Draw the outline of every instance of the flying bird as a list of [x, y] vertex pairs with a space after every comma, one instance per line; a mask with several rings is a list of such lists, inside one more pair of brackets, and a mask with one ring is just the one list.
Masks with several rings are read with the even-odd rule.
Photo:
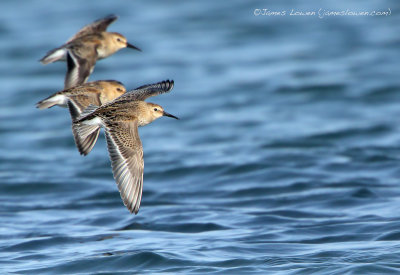
[[[126, 93], [112, 101], [99, 107], [90, 105], [73, 124], [73, 130], [79, 138], [75, 140], [79, 149], [79, 142], [88, 140], [95, 143], [90, 137], [95, 132], [101, 127], [105, 128], [105, 133], [113, 174], [117, 184], [122, 200], [131, 213], [137, 214], [139, 210], [142, 195], [144, 166], [142, 145], [138, 131], [138, 127], [146, 125], [163, 116], [171, 117], [177, 119], [177, 117], [168, 113], [158, 104], [150, 103], [143, 101], [147, 98], [171, 91], [174, 85], [173, 81], [166, 80], [158, 83], [142, 86], [136, 89]], [[91, 150], [82, 152], [86, 155]], [[94, 146], [90, 144], [86, 148], [91, 148]]]
[[[52, 108], [53, 106], [68, 107], [71, 115], [72, 121], [76, 120], [88, 106], [100, 106], [113, 100], [126, 92], [125, 86], [120, 82], [113, 80], [102, 80], [98, 81], [90, 82], [57, 92], [43, 100], [39, 101], [37, 104], [37, 108], [42, 109]], [[97, 140], [100, 130], [99, 128], [98, 131], [91, 134], [89, 141], [90, 141], [88, 145], [83, 140], [79, 143], [81, 147], [77, 147], [80, 152], [90, 151], [93, 148], [88, 146], [93, 146]], [[79, 137], [75, 137], [75, 139], [79, 139]]]
[[105, 58], [126, 47], [141, 51], [139, 48], [129, 43], [123, 35], [115, 32], [108, 32], [106, 31], [109, 25], [119, 18], [113, 14], [85, 26], [80, 30], [63, 45], [48, 52], [40, 61], [43, 65], [57, 61], [67, 61], [67, 71], [64, 86], [65, 89], [85, 83], [93, 70], [97, 60]]

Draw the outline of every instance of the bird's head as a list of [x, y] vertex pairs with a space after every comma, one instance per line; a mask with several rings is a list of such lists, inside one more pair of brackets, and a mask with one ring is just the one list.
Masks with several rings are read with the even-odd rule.
[[103, 93], [101, 93], [101, 104], [103, 104], [113, 100], [126, 92], [126, 88], [125, 87], [121, 82], [113, 80], [104, 80], [106, 81], [101, 81], [101, 85], [103, 89]]
[[146, 103], [147, 115], [148, 115], [150, 119], [148, 120], [153, 121], [163, 116], [171, 117], [172, 118], [179, 119], [179, 118], [173, 115], [166, 112], [163, 108], [163, 107], [157, 104], [151, 103]]
[[110, 38], [111, 42], [115, 48], [117, 50], [128, 47], [129, 48], [141, 51], [139, 48], [129, 43], [125, 37], [121, 34], [114, 32], [110, 32], [112, 33], [107, 33], [109, 36], [109, 40]]

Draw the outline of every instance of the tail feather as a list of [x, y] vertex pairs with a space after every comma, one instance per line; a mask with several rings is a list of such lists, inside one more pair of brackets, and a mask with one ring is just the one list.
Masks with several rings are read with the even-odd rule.
[[66, 107], [67, 101], [66, 103], [67, 99], [65, 95], [59, 94], [56, 93], [42, 100], [37, 103], [36, 107], [40, 109], [45, 109], [50, 108], [56, 105], [63, 107]]
[[63, 47], [59, 47], [48, 52], [40, 61], [43, 64], [47, 64], [52, 63], [56, 61], [66, 60], [66, 56], [67, 50]]
[[54, 101], [50, 101], [49, 99], [45, 99], [41, 101], [39, 101], [36, 105], [36, 107], [40, 109], [45, 109], [50, 108], [58, 104]]

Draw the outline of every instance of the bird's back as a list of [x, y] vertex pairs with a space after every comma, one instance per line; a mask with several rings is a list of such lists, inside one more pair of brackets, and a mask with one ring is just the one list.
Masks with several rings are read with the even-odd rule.
[[90, 120], [98, 117], [105, 121], [112, 121], [110, 120], [119, 121], [129, 121], [137, 119], [138, 115], [142, 108], [141, 105], [142, 105], [140, 101], [129, 101], [123, 100], [119, 101], [117, 100], [103, 105], [100, 107], [87, 114], [83, 113], [82, 117], [77, 120], [78, 123], [86, 120]]

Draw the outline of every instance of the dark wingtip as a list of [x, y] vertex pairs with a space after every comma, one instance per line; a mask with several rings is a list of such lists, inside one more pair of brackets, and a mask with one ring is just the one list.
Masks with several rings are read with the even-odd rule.
[[174, 80], [168, 80], [167, 78], [167, 80], [160, 82], [160, 86], [161, 85], [163, 90], [168, 91], [172, 90], [174, 86]]
[[116, 18], [117, 20], [118, 16], [119, 15], [114, 14], [110, 14], [105, 17], [107, 18]]
[[119, 17], [115, 14], [110, 14], [106, 16], [105, 17], [98, 20], [102, 20], [106, 19], [111, 21], [112, 22], [118, 19]]
[[133, 214], [137, 215], [139, 211], [139, 208], [134, 207], [136, 206], [130, 205], [124, 201], [124, 204], [127, 208], [131, 214]]

